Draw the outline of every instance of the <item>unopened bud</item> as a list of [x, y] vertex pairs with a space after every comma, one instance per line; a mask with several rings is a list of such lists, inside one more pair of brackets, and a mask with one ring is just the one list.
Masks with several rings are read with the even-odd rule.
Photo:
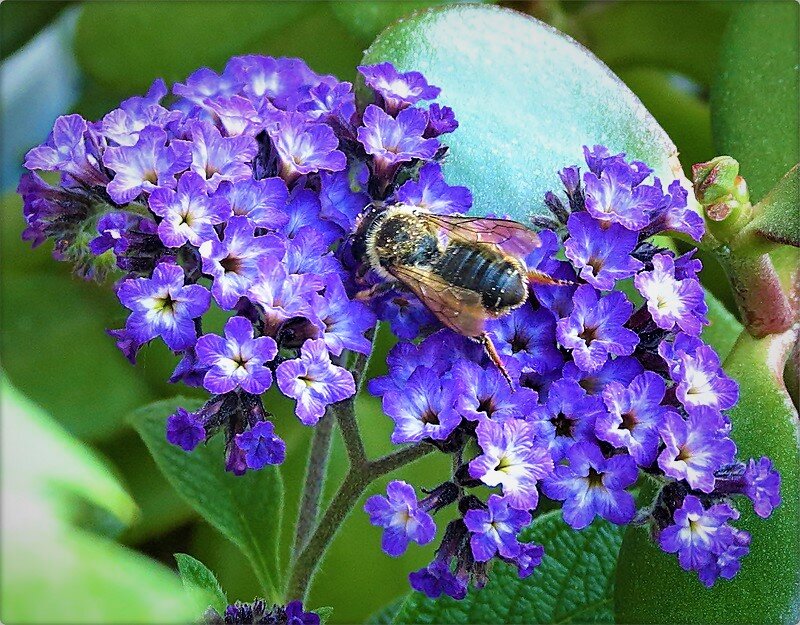
[[747, 184], [739, 174], [739, 162], [728, 156], [719, 156], [707, 162], [694, 165], [692, 169], [695, 196], [703, 207], [711, 230], [721, 240], [728, 240], [749, 220], [751, 212]]

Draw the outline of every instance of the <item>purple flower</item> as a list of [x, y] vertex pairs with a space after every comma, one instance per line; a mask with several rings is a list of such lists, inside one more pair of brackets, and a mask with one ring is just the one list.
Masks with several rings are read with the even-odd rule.
[[741, 558], [748, 554], [751, 537], [748, 532], [730, 527], [723, 527], [720, 533], [717, 549], [722, 548], [721, 553], [714, 553], [715, 557], [712, 562], [702, 567], [698, 572], [699, 579], [706, 587], [711, 587], [719, 577], [726, 579], [732, 579], [738, 572], [741, 567]]
[[288, 223], [289, 217], [286, 211], [286, 204], [288, 196], [286, 185], [280, 178], [275, 177], [258, 180], [252, 179], [246, 179], [235, 182], [222, 182], [213, 198], [223, 198], [227, 202], [234, 216], [244, 216], [255, 226], [272, 230], [279, 230]]
[[98, 236], [89, 242], [89, 249], [94, 255], [99, 255], [113, 248], [115, 254], [122, 254], [128, 249], [129, 239], [126, 235], [128, 230], [135, 226], [141, 218], [130, 213], [124, 212], [111, 212], [103, 215], [98, 222], [97, 227]]
[[558, 367], [563, 362], [563, 358], [557, 347], [555, 337], [556, 323], [553, 317], [547, 310], [542, 308], [534, 310], [531, 306], [525, 305], [514, 310], [510, 314], [488, 324], [488, 332], [500, 354], [513, 358], [520, 366], [523, 372], [531, 371], [542, 373]]
[[212, 292], [216, 301], [223, 308], [232, 310], [241, 296], [245, 295], [259, 274], [258, 262], [265, 257], [281, 257], [284, 252], [284, 245], [278, 236], [270, 234], [255, 237], [255, 228], [245, 217], [231, 217], [226, 226], [223, 240], [214, 239], [204, 242], [199, 249], [202, 260], [203, 272], [213, 277]]
[[223, 180], [234, 181], [251, 178], [252, 170], [248, 163], [253, 160], [257, 152], [257, 144], [254, 138], [246, 135], [231, 137], [223, 137], [217, 128], [209, 123], [198, 121], [190, 125], [192, 162], [190, 168], [205, 180], [208, 191], [215, 191]]
[[350, 122], [356, 111], [355, 98], [352, 89], [353, 85], [348, 82], [336, 82], [332, 84], [324, 81], [309, 89], [307, 98], [297, 106], [297, 111], [304, 114], [309, 120], [325, 122], [335, 118], [346, 124]]
[[630, 167], [625, 162], [617, 161], [607, 165], [599, 176], [591, 172], [586, 172], [583, 177], [585, 188], [585, 206], [587, 213], [598, 220], [619, 224], [632, 231], [638, 231], [647, 226], [650, 220], [650, 214], [658, 205], [662, 198], [660, 191], [654, 187], [645, 185], [633, 187], [634, 177]]
[[167, 93], [166, 85], [162, 79], [157, 79], [153, 83], [145, 96], [134, 96], [123, 101], [118, 108], [105, 115], [99, 125], [101, 134], [118, 145], [131, 146], [135, 144], [138, 139], [140, 131], [148, 126], [166, 127], [171, 124], [180, 122], [183, 117], [181, 111], [166, 109], [159, 103]]
[[345, 154], [337, 149], [339, 142], [332, 128], [324, 124], [310, 122], [300, 113], [285, 113], [267, 130], [280, 160], [280, 175], [288, 182], [292, 182], [302, 175], [317, 172], [321, 170], [338, 171], [345, 169], [347, 162]]
[[150, 125], [140, 131], [138, 141], [133, 145], [107, 148], [103, 156], [103, 164], [117, 173], [107, 186], [108, 195], [118, 204], [125, 204], [131, 201], [144, 191], [148, 193], [159, 187], [175, 188], [177, 184], [175, 175], [187, 169], [191, 163], [191, 146], [187, 141], [172, 140], [167, 146], [167, 134], [163, 129]]
[[324, 245], [328, 246], [342, 235], [341, 229], [334, 224], [321, 218], [321, 198], [315, 192], [298, 185], [290, 193], [286, 210], [289, 215], [289, 222], [280, 230], [284, 235], [291, 239], [296, 237], [299, 232], [310, 226], [322, 238]]
[[472, 205], [473, 200], [471, 192], [465, 187], [448, 185], [444, 180], [441, 170], [441, 166], [435, 162], [428, 162], [420, 168], [418, 180], [410, 180], [404, 183], [397, 191], [395, 196], [398, 202], [420, 208], [438, 214], [466, 213]]
[[403, 293], [391, 292], [376, 302], [375, 309], [379, 319], [389, 323], [392, 333], [400, 339], [413, 340], [420, 334], [421, 329], [436, 324], [436, 319], [426, 306], [425, 306], [414, 296]]
[[722, 416], [710, 409], [703, 409], [690, 415], [687, 421], [672, 411], [667, 413], [660, 429], [661, 437], [665, 444], [665, 448], [658, 457], [658, 465], [665, 474], [676, 479], [684, 479], [694, 489], [709, 493], [714, 489], [715, 481], [714, 473], [723, 466], [732, 462], [736, 451], [735, 443], [720, 431], [723, 427]]
[[24, 166], [31, 170], [58, 171], [66, 173], [79, 180], [91, 185], [105, 185], [108, 181], [107, 177], [100, 171], [98, 161], [92, 150], [87, 148], [85, 136], [88, 130], [87, 122], [78, 114], [58, 117], [46, 143], [32, 149], [26, 154]]
[[704, 300], [704, 292], [698, 280], [690, 278], [677, 280], [675, 262], [669, 254], [656, 254], [653, 258], [653, 271], [639, 273], [634, 279], [635, 286], [646, 300], [648, 309], [657, 327], [667, 330], [673, 330], [676, 325], [684, 332], [693, 336], [699, 336], [703, 325], [708, 323], [705, 314], [708, 310]]
[[227, 70], [220, 76], [206, 66], [192, 73], [187, 79], [185, 84], [177, 83], [173, 86], [173, 93], [186, 99], [194, 104], [201, 105], [208, 98], [226, 97], [232, 95], [238, 87], [238, 81]]
[[595, 425], [595, 433], [599, 439], [611, 443], [614, 447], [627, 449], [638, 464], [645, 467], [651, 465], [656, 458], [659, 441], [659, 427], [670, 410], [661, 405], [666, 389], [663, 379], [653, 372], [645, 371], [626, 386], [618, 382], [609, 382], [602, 391], [603, 400], [608, 411], [599, 415]]
[[472, 534], [470, 539], [471, 549], [476, 561], [485, 562], [489, 560], [497, 553], [502, 557], [511, 559], [519, 556], [522, 550], [522, 545], [518, 542], [517, 537], [522, 528], [531, 523], [531, 516], [529, 512], [510, 507], [508, 499], [492, 493], [487, 501], [488, 509], [469, 509], [464, 516], [464, 523]]
[[518, 576], [523, 579], [531, 575], [535, 569], [541, 564], [544, 553], [544, 548], [540, 545], [532, 543], [520, 543], [521, 551], [517, 556], [509, 561], [517, 566]]
[[364, 77], [365, 83], [380, 95], [386, 107], [387, 112], [393, 114], [405, 108], [422, 100], [430, 100], [436, 98], [440, 92], [439, 88], [428, 84], [427, 80], [421, 73], [413, 71], [402, 73], [398, 72], [389, 61], [369, 66], [359, 66], [358, 70]]
[[638, 475], [637, 467], [633, 458], [627, 455], [617, 455], [606, 459], [597, 445], [590, 442], [581, 442], [572, 446], [567, 453], [568, 465], [559, 465], [555, 468], [554, 477], [543, 481], [543, 492], [552, 499], [563, 500], [563, 516], [565, 521], [575, 529], [581, 529], [588, 526], [596, 515], [617, 524], [626, 524], [632, 520], [635, 512], [635, 504], [632, 495], [624, 489], [635, 483]]
[[316, 278], [298, 275], [290, 276], [284, 264], [276, 258], [269, 256], [264, 256], [260, 261], [257, 268], [257, 277], [246, 293], [247, 297], [261, 308], [265, 315], [265, 326], [269, 334], [279, 327], [282, 322], [294, 317], [310, 317], [312, 310], [312, 298], [316, 292], [322, 285]]
[[744, 492], [752, 501], [756, 514], [763, 518], [769, 517], [774, 509], [781, 503], [780, 488], [780, 475], [773, 467], [772, 461], [768, 457], [763, 457], [758, 461], [753, 459], [749, 460], [744, 476], [745, 485]]
[[207, 289], [199, 285], [184, 285], [184, 273], [180, 266], [162, 263], [155, 268], [152, 278], [134, 278], [123, 281], [117, 288], [117, 295], [121, 303], [132, 312], [126, 323], [126, 330], [130, 337], [138, 343], [143, 344], [157, 336], [161, 337], [171, 350], [180, 351], [195, 344], [196, 337], [195, 318], [200, 317], [210, 306], [210, 295]]
[[375, 326], [375, 316], [366, 305], [357, 301], [352, 301], [348, 298], [341, 280], [338, 276], [333, 274], [326, 277], [325, 282], [325, 295], [313, 297], [313, 308], [315, 315], [320, 321], [322, 325], [323, 338], [331, 354], [338, 356], [346, 349], [368, 355], [372, 348], [372, 343], [363, 335], [367, 330]]
[[269, 421], [259, 421], [250, 429], [235, 436], [235, 444], [244, 454], [245, 461], [249, 469], [258, 470], [267, 465], [278, 465], [284, 463], [286, 452], [286, 443], [275, 434], [274, 424]]
[[553, 462], [544, 445], [535, 440], [536, 432], [533, 425], [519, 419], [507, 419], [501, 422], [485, 419], [479, 423], [476, 430], [478, 443], [483, 453], [469, 463], [469, 475], [491, 487], [502, 486], [503, 496], [511, 507], [522, 510], [534, 509], [538, 502], [537, 481], [549, 476], [553, 469]]
[[369, 105], [364, 112], [363, 119], [364, 126], [358, 128], [357, 133], [358, 140], [364, 147], [367, 153], [373, 155], [377, 175], [390, 177], [398, 164], [416, 159], [431, 159], [437, 150], [440, 142], [436, 139], [427, 139], [423, 137], [427, 124], [427, 120], [423, 112], [415, 108], [404, 109], [394, 118], [375, 105]]
[[623, 293], [615, 291], [601, 298], [591, 285], [582, 285], [576, 291], [573, 298], [574, 308], [569, 317], [560, 320], [557, 325], [557, 336], [561, 345], [571, 350], [576, 365], [582, 370], [593, 372], [601, 368], [610, 355], [622, 356], [632, 354], [639, 340], [636, 334], [623, 326], [630, 316], [633, 307]]
[[462, 359], [467, 358], [454, 344], [460, 336], [448, 330], [441, 330], [422, 341], [419, 345], [404, 341], [398, 342], [388, 353], [386, 361], [389, 371], [389, 375], [372, 378], [368, 383], [368, 388], [373, 395], [382, 396], [388, 390], [403, 390], [408, 379], [418, 367], [425, 367], [436, 372], [437, 376], [443, 377], [450, 365], [443, 358], [443, 342], [436, 339], [445, 334], [451, 355], [455, 351], [455, 358]]
[[428, 513], [419, 507], [414, 488], [405, 482], [394, 480], [387, 485], [387, 497], [375, 495], [367, 499], [364, 508], [368, 514], [372, 525], [385, 528], [382, 540], [382, 549], [390, 556], [397, 557], [405, 552], [410, 541], [423, 545], [431, 542], [435, 536], [436, 528], [434, 521]]
[[215, 197], [209, 198], [206, 191], [205, 179], [193, 172], [189, 171], [182, 175], [178, 182], [177, 191], [166, 188], [155, 189], [148, 200], [151, 210], [162, 219], [158, 225], [158, 235], [166, 247], [180, 247], [187, 242], [199, 247], [204, 241], [216, 238], [216, 233], [212, 225], [222, 223], [230, 216], [230, 208], [223, 198]]
[[715, 555], [723, 551], [731, 537], [727, 522], [738, 518], [738, 512], [726, 503], [715, 504], [706, 510], [699, 498], [693, 495], [687, 495], [681, 507], [675, 510], [674, 517], [675, 524], [667, 526], [660, 534], [659, 539], [660, 548], [669, 553], [677, 553], [680, 566], [686, 570], [697, 570], [714, 562]]
[[452, 380], [443, 380], [433, 371], [425, 367], [417, 367], [408, 379], [402, 389], [386, 391], [382, 399], [383, 410], [396, 424], [391, 437], [392, 443], [418, 442], [426, 438], [437, 440], [445, 440], [461, 422], [461, 417], [455, 409], [456, 389]]
[[693, 354], [685, 353], [678, 353], [675, 366], [671, 371], [672, 378], [677, 382], [676, 393], [679, 400], [690, 414], [706, 407], [719, 411], [732, 408], [738, 400], [738, 384], [723, 372], [719, 358], [715, 351], [709, 346], [700, 344], [695, 350]]
[[305, 226], [298, 231], [295, 236], [286, 241], [286, 250], [283, 260], [287, 270], [291, 274], [305, 274], [319, 282], [329, 275], [342, 274], [342, 268], [340, 263], [329, 249], [329, 244], [317, 228], [310, 226]]
[[363, 192], [353, 191], [350, 184], [348, 171], [340, 172], [320, 172], [320, 183], [321, 187], [319, 196], [320, 204], [320, 217], [335, 224], [348, 233], [354, 230], [357, 216], [372, 202], [370, 196]]
[[[668, 186], [668, 193], [664, 195], [661, 205], [655, 211], [653, 221], [647, 230], [654, 233], [666, 230], [685, 233], [699, 242], [705, 233], [705, 226], [703, 218], [687, 205], [688, 192], [681, 186], [680, 181], [676, 180]], [[656, 186], [660, 188], [660, 181], [656, 180]]]
[[525, 419], [537, 404], [538, 397], [535, 391], [527, 388], [510, 389], [504, 377], [494, 365], [486, 369], [471, 361], [462, 360], [455, 363], [452, 376], [460, 382], [460, 390], [456, 405], [461, 415], [468, 420], [477, 421], [489, 418], [496, 420], [511, 418]]
[[266, 336], [255, 338], [252, 324], [247, 318], [236, 316], [229, 319], [225, 326], [225, 339], [215, 334], [207, 334], [199, 338], [195, 347], [200, 366], [209, 367], [204, 379], [204, 387], [214, 394], [223, 394], [239, 388], [254, 394], [261, 394], [269, 388], [272, 382], [271, 370], [264, 364], [273, 360], [277, 354], [277, 345], [273, 338]]
[[630, 256], [638, 242], [638, 234], [617, 224], [604, 224], [595, 220], [584, 211], [570, 215], [567, 226], [570, 235], [565, 244], [565, 254], [580, 270], [580, 277], [599, 290], [611, 290], [617, 281], [631, 276], [643, 268], [644, 264]]
[[228, 137], [239, 135], [245, 135], [254, 136], [263, 128], [264, 124], [261, 116], [250, 101], [246, 98], [238, 95], [234, 95], [228, 98], [224, 97], [218, 97], [214, 99], [207, 99], [203, 101], [203, 105], [213, 112], [218, 119]]
[[354, 395], [356, 390], [353, 375], [347, 370], [332, 363], [323, 339], [306, 340], [301, 349], [299, 358], [283, 362], [276, 368], [276, 380], [279, 388], [286, 395], [297, 400], [296, 415], [304, 425], [315, 425], [323, 415], [327, 405], [346, 399]]
[[288, 603], [285, 610], [287, 625], [320, 625], [321, 621], [320, 616], [313, 611], [305, 612], [301, 601], [296, 600]]
[[459, 125], [455, 117], [453, 109], [447, 106], [441, 106], [436, 103], [432, 103], [427, 111], [428, 115], [428, 124], [424, 136], [427, 138], [434, 138], [455, 131]]
[[465, 598], [467, 591], [467, 585], [465, 581], [452, 573], [447, 562], [437, 557], [429, 566], [409, 574], [409, 582], [413, 589], [423, 593], [431, 599], [435, 599], [444, 594], [459, 600]]
[[599, 397], [589, 396], [574, 380], [562, 379], [552, 383], [548, 391], [547, 400], [533, 411], [529, 418], [535, 425], [537, 434], [547, 441], [548, 450], [554, 461], [558, 462], [565, 457], [568, 451], [578, 441], [594, 441], [595, 421], [605, 413], [603, 404]]
[[202, 420], [199, 415], [189, 412], [180, 406], [167, 420], [166, 429], [166, 435], [167, 441], [174, 445], [178, 446], [188, 452], [193, 451], [206, 437], [206, 432]]
[[590, 395], [600, 394], [607, 384], [611, 382], [617, 382], [626, 386], [638, 375], [644, 370], [640, 362], [633, 356], [620, 356], [606, 362], [600, 369], [591, 373], [581, 370], [572, 362], [565, 363], [563, 370], [563, 377], [574, 380]]

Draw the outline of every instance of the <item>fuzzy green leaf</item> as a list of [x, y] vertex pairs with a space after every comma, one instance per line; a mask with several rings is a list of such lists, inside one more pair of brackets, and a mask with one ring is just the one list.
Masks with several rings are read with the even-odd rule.
[[459, 624], [504, 623], [544, 624], [551, 623], [613, 623], [612, 607], [614, 571], [622, 533], [622, 528], [605, 522], [597, 521], [583, 531], [574, 531], [563, 522], [560, 511], [553, 511], [538, 517], [525, 533], [524, 540], [542, 544], [546, 550], [543, 562], [530, 577], [520, 581], [515, 567], [497, 563], [486, 586], [480, 590], [471, 590], [465, 599], [457, 601], [447, 596], [433, 601], [420, 593], [410, 593], [392, 622], [396, 624], [417, 623], [455, 623]]
[[800, 247], [800, 165], [795, 165], [755, 208], [756, 216], [746, 227], [740, 236], [746, 237], [749, 232], [769, 241], [793, 246]]
[[64, 431], [61, 427], [8, 384], [4, 376], [0, 376], [3, 421], [2, 434], [2, 489], [4, 502], [0, 540], [3, 557], [0, 563], [0, 621], [7, 623], [81, 622], [86, 623], [187, 623], [202, 611], [202, 605], [185, 592], [176, 576], [163, 565], [108, 540], [83, 524], [88, 509], [93, 511], [93, 518], [112, 518], [122, 525], [130, 523], [136, 514], [136, 506], [99, 457]]
[[199, 589], [206, 596], [210, 606], [220, 615], [224, 615], [228, 602], [226, 595], [213, 572], [206, 567], [202, 562], [186, 554], [176, 553], [174, 555], [182, 581], [187, 588]]
[[[633, 93], [597, 58], [566, 35], [537, 20], [509, 9], [477, 5], [455, 5], [415, 15], [387, 27], [365, 53], [364, 64], [391, 61], [402, 70], [420, 70], [430, 82], [442, 88], [440, 101], [453, 108], [461, 125], [455, 132], [442, 138], [451, 149], [443, 167], [450, 183], [468, 185], [475, 197], [475, 210], [479, 213], [505, 214], [524, 222], [533, 214], [546, 211], [542, 200], [546, 191], [561, 186], [556, 171], [582, 160], [582, 145], [602, 144], [649, 163], [663, 181], [683, 176], [674, 144]], [[361, 101], [369, 99], [362, 85]]]
[[798, 416], [781, 380], [780, 356], [795, 337], [791, 332], [758, 340], [743, 332], [725, 362], [726, 371], [740, 384], [740, 401], [731, 412], [732, 434], [741, 458], [770, 456], [781, 474], [783, 502], [767, 520], [757, 517], [746, 500], [740, 498], [742, 515], [736, 525], [752, 534], [750, 553], [742, 561], [742, 569], [732, 581], [719, 580], [711, 590], [703, 586], [694, 574], [683, 571], [674, 556], [658, 549], [640, 528], [630, 527], [624, 538], [616, 575], [615, 613], [618, 623], [683, 623], [702, 624], [755, 623], [792, 625], [800, 621], [800, 448], [798, 444]]
[[266, 467], [259, 471], [251, 471], [241, 477], [224, 471], [224, 458], [220, 435], [206, 446], [201, 446], [190, 454], [168, 443], [165, 437], [165, 418], [181, 405], [189, 409], [197, 407], [197, 401], [175, 398], [154, 403], [135, 411], [129, 419], [144, 441], [162, 472], [180, 495], [200, 514], [238, 547], [250, 560], [262, 586], [270, 599], [275, 599], [280, 582], [279, 545], [283, 508], [283, 486], [280, 474], [276, 467]]
[[797, 61], [799, 52], [800, 6], [795, 2], [757, 2], [753, 3], [736, 3], [722, 41], [719, 66], [712, 90], [712, 124], [718, 153], [731, 155], [741, 163], [741, 173], [747, 181], [754, 202], [763, 197], [800, 158], [800, 123], [797, 112], [800, 105], [800, 66]]

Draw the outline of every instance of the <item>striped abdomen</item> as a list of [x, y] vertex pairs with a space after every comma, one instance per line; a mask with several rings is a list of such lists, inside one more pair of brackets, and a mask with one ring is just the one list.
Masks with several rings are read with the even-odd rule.
[[527, 296], [527, 286], [525, 276], [521, 273], [519, 265], [486, 247], [451, 242], [431, 267], [434, 272], [450, 284], [468, 289], [481, 294], [483, 306], [488, 310], [498, 312], [504, 309], [515, 307], [523, 303]]

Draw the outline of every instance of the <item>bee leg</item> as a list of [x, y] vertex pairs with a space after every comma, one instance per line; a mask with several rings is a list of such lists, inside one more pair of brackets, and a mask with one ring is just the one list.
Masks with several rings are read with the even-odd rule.
[[527, 272], [527, 277], [530, 284], [536, 284], [554, 286], [570, 286], [576, 284], [574, 281], [564, 280], [554, 278], [548, 274], [535, 270], [529, 269]]
[[508, 383], [510, 388], [514, 391], [514, 385], [513, 381], [505, 367], [491, 339], [488, 334], [485, 333], [477, 337], [478, 342], [482, 344], [487, 354], [491, 360], [499, 370]]
[[354, 297], [355, 300], [363, 302], [367, 302], [382, 295], [391, 289], [393, 285], [387, 282], [381, 282], [370, 287], [357, 292]]

